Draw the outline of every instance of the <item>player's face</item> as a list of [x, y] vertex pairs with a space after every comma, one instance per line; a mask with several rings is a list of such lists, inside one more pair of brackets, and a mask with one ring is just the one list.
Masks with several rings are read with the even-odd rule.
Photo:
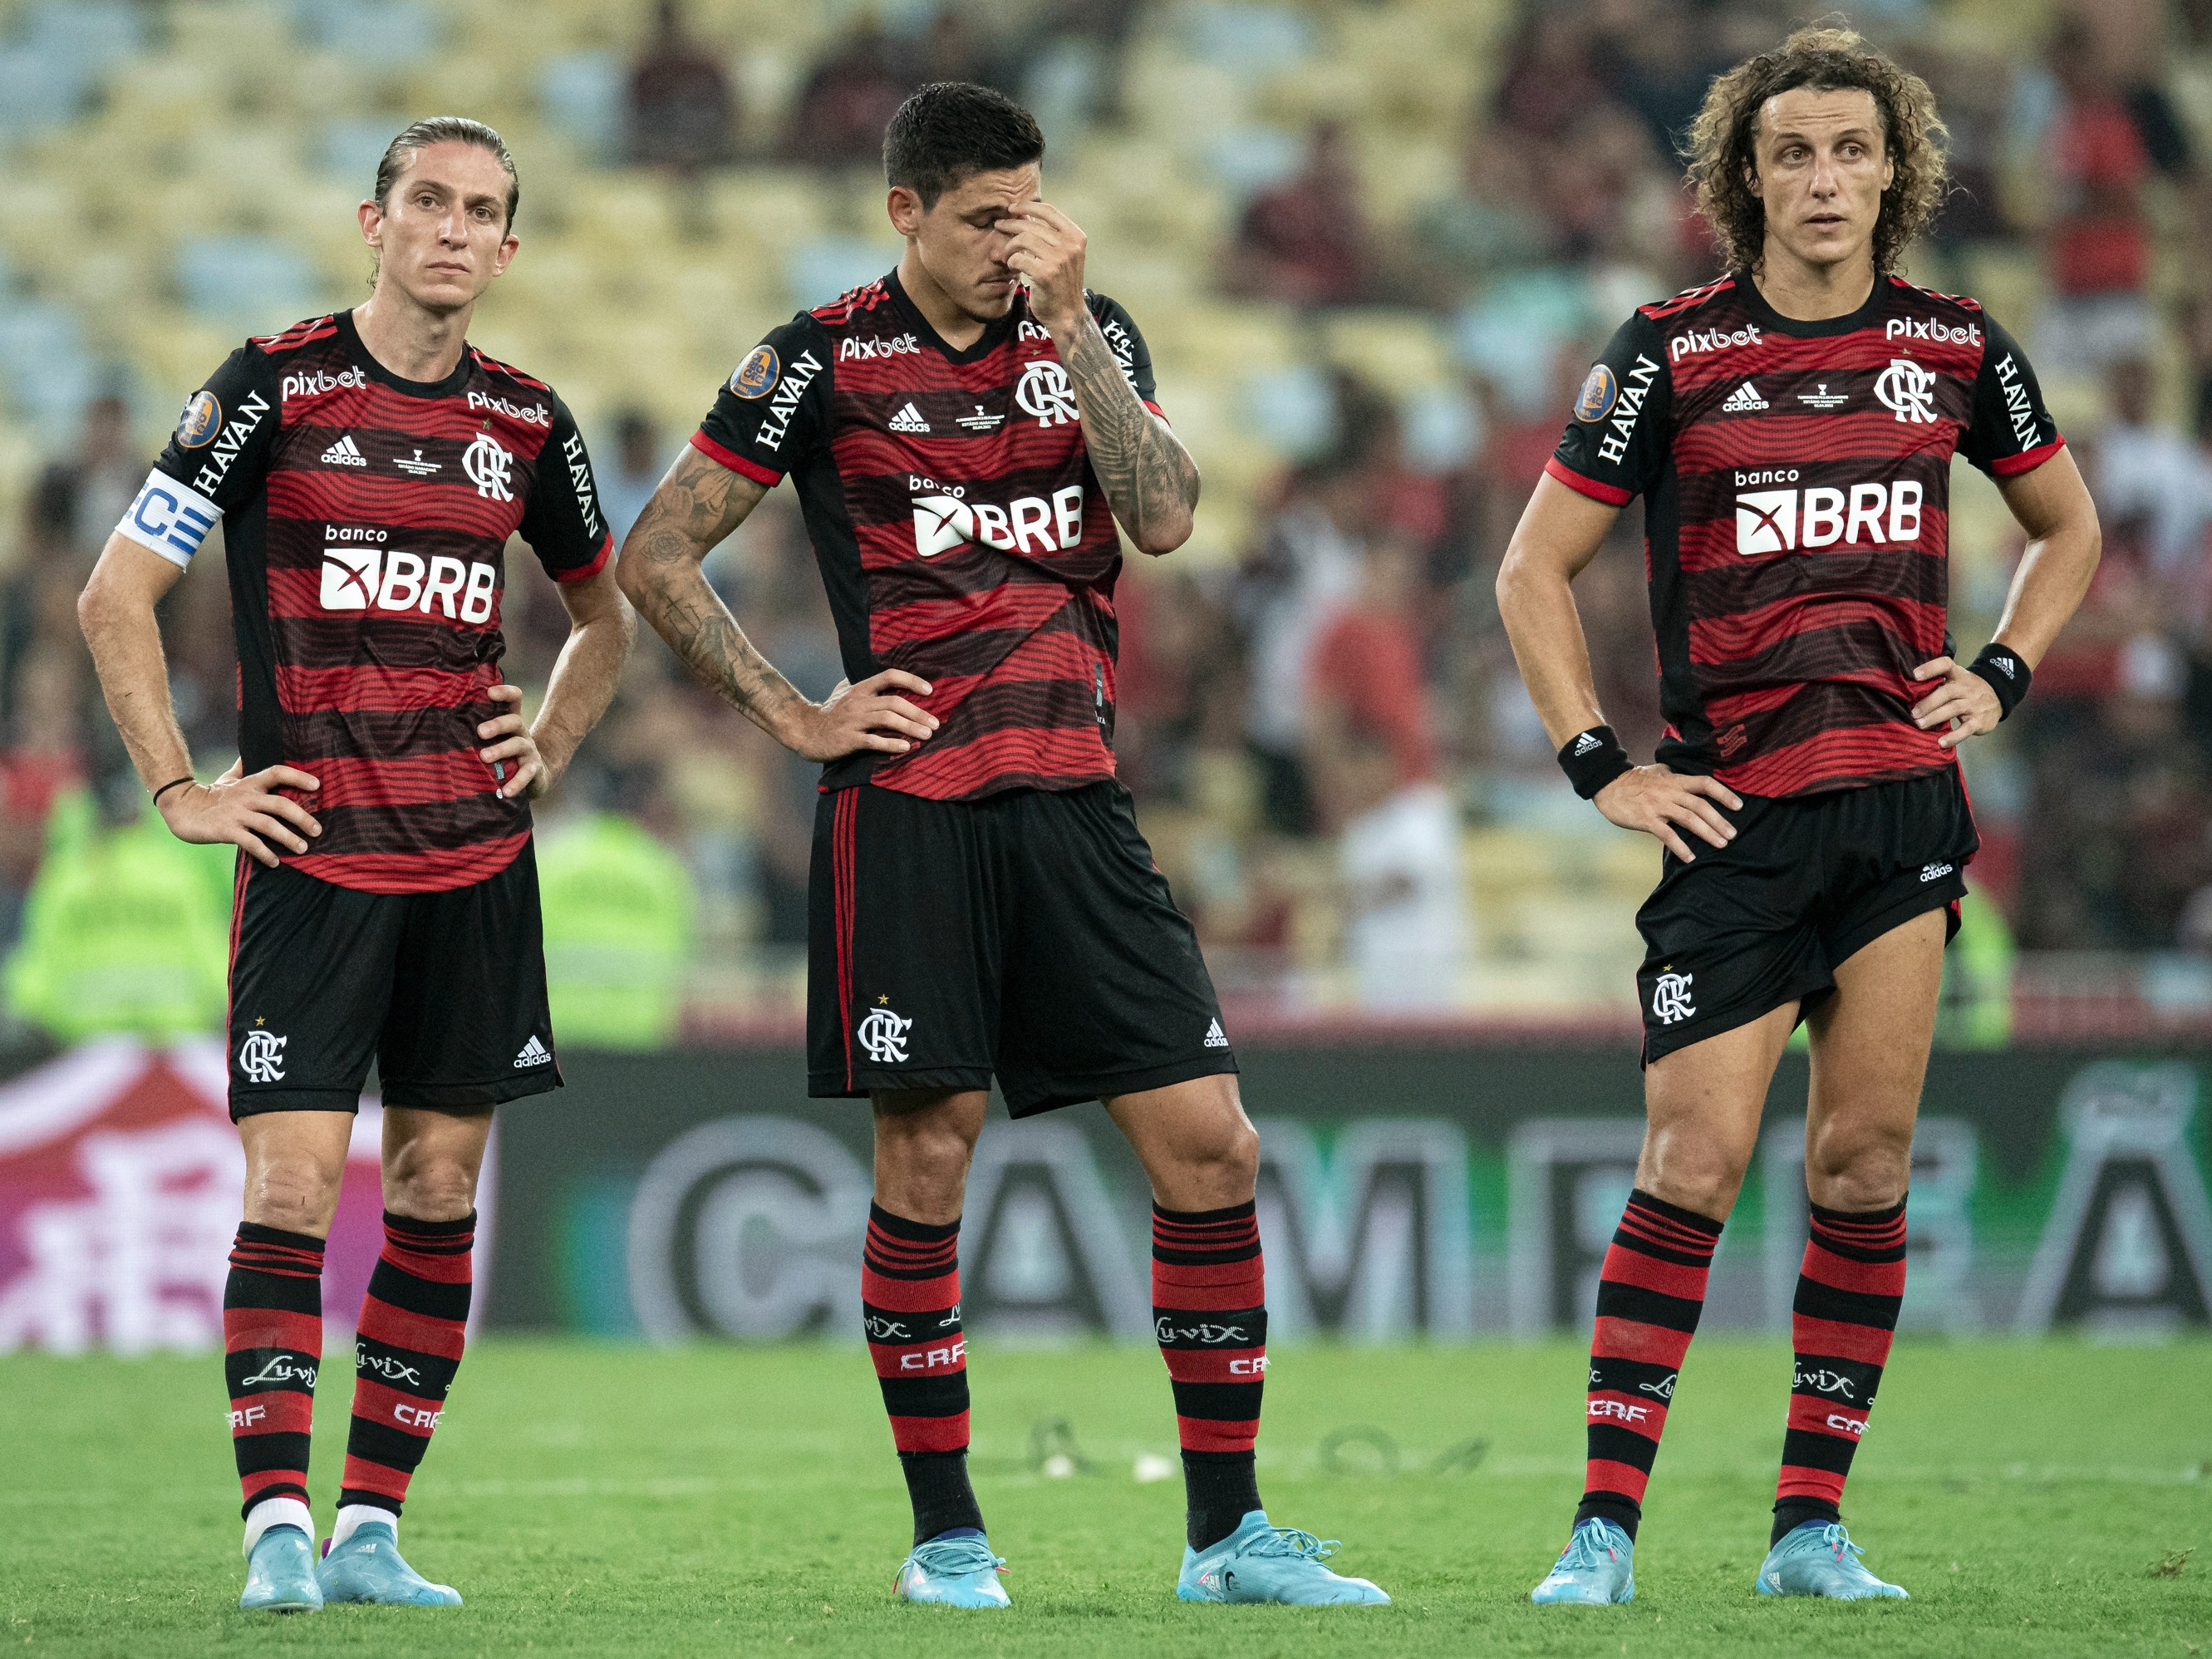
[[507, 177], [494, 155], [476, 145], [448, 141], [419, 149], [382, 204], [367, 201], [359, 210], [364, 239], [379, 251], [379, 286], [393, 283], [417, 304], [433, 311], [450, 311], [471, 304], [507, 267], [520, 244], [507, 224]]
[[1796, 88], [1769, 100], [1759, 112], [1754, 149], [1757, 173], [1753, 183], [1763, 199], [1768, 247], [1778, 247], [1808, 266], [1831, 266], [1868, 255], [1884, 192], [1893, 179], [1893, 166], [1886, 155], [1881, 122], [1872, 94], [1863, 90], [1817, 91]]
[[[974, 320], [987, 324], [1004, 316], [1012, 304], [1019, 280], [1006, 262], [1012, 240], [997, 228], [1012, 210], [1039, 199], [1041, 167], [1034, 162], [1019, 168], [972, 173], [925, 210], [909, 191], [893, 190], [893, 223], [911, 240], [924, 269], [956, 307]], [[902, 195], [906, 198], [906, 214], [900, 212]]]

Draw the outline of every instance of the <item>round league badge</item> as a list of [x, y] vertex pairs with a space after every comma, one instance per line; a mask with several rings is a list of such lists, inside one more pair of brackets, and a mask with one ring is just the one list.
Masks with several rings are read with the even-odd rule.
[[1616, 378], [1607, 365], [1599, 362], [1592, 366], [1581, 388], [1574, 410], [1577, 418], [1585, 422], [1595, 423], [1603, 419], [1613, 406], [1619, 391]]
[[222, 420], [222, 406], [212, 392], [204, 389], [196, 393], [186, 404], [180, 416], [175, 435], [180, 447], [190, 449], [204, 447], [217, 434]]
[[757, 347], [738, 368], [729, 381], [730, 391], [738, 397], [750, 399], [763, 397], [776, 384], [780, 377], [780, 363], [776, 352], [769, 346], [764, 343]]

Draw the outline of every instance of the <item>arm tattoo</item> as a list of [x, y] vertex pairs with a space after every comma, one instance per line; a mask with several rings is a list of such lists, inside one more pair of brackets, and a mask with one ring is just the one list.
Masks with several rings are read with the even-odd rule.
[[1086, 309], [1073, 346], [1062, 353], [1077, 397], [1090, 462], [1117, 518], [1138, 544], [1150, 551], [1156, 539], [1173, 547], [1185, 538], [1200, 493], [1200, 476], [1189, 455], [1163, 420], [1146, 409], [1122, 373], [1096, 320]]
[[805, 699], [757, 649], [702, 574], [706, 555], [736, 527], [766, 494], [766, 489], [688, 449], [663, 481], [624, 541], [620, 560], [629, 576], [623, 586], [639, 611], [695, 674], [772, 736], [777, 717], [788, 706]]

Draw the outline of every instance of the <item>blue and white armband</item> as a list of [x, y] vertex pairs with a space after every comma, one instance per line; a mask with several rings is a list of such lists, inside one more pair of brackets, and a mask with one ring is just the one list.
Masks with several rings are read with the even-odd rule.
[[222, 508], [198, 491], [155, 469], [117, 527], [117, 532], [181, 567], [185, 567], [222, 516]]

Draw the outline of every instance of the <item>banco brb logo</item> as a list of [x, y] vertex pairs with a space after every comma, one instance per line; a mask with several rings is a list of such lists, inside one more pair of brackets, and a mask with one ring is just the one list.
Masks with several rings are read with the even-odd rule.
[[257, 1028], [248, 1033], [239, 1051], [239, 1063], [246, 1078], [251, 1081], [266, 1083], [282, 1080], [284, 1075], [283, 1065], [283, 1052], [289, 1038]]
[[907, 1060], [906, 1034], [914, 1023], [912, 1018], [901, 1018], [885, 1006], [873, 1008], [856, 1028], [855, 1036], [875, 1063], [904, 1063]]

